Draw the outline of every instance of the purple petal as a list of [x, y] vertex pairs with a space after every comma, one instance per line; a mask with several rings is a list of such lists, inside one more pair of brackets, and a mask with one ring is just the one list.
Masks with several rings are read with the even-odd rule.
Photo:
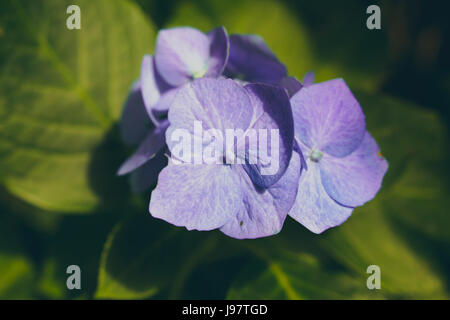
[[228, 60], [229, 50], [229, 39], [226, 31], [224, 27], [219, 27], [214, 29], [207, 34], [210, 42], [210, 55], [208, 64], [209, 68], [205, 75], [211, 77], [216, 77], [220, 76], [223, 72], [225, 67]]
[[177, 226], [183, 226], [190, 230], [212, 230], [221, 227], [231, 218], [235, 216], [242, 205], [243, 197], [238, 175], [228, 166], [214, 164], [210, 165], [174, 164], [169, 160], [169, 165], [162, 170], [159, 176], [157, 188], [152, 192], [150, 204], [150, 212], [154, 217], [162, 219]]
[[144, 139], [148, 132], [154, 128], [154, 126], [147, 114], [146, 111], [141, 92], [141, 87], [140, 82], [135, 82], [125, 104], [120, 122], [120, 132], [123, 140], [126, 144], [133, 145], [139, 145]]
[[168, 160], [163, 148], [158, 152], [156, 156], [147, 162], [143, 165], [132, 172], [130, 176], [131, 187], [133, 192], [138, 193], [142, 193], [150, 189], [154, 185], [156, 184], [158, 176], [162, 169], [167, 166]]
[[176, 89], [171, 89], [163, 93], [160, 98], [155, 105], [153, 105], [152, 109], [155, 115], [167, 115], [168, 110], [172, 103], [175, 96], [178, 91], [178, 88], [174, 88]]
[[236, 77], [249, 82], [261, 82], [273, 84], [278, 84], [287, 74], [286, 67], [280, 63], [274, 54], [270, 50], [262, 38], [255, 35], [235, 35], [230, 35], [230, 52], [228, 62], [226, 69], [226, 73], [232, 77]]
[[246, 90], [232, 80], [226, 79], [200, 78], [202, 79], [197, 79], [181, 88], [175, 97], [168, 114], [170, 125], [166, 133], [166, 139], [169, 149], [173, 152], [175, 147], [179, 144], [178, 140], [173, 139], [174, 133], [179, 129], [184, 129], [193, 137], [197, 139], [203, 137], [197, 137], [197, 131], [193, 122], [200, 120], [203, 130], [215, 129], [221, 132], [225, 136], [225, 129], [241, 129], [244, 131], [249, 127], [253, 114], [253, 108], [249, 97]]
[[196, 29], [188, 27], [175, 28], [162, 30], [158, 34], [155, 54], [156, 68], [165, 80], [172, 86], [179, 86], [186, 83], [190, 80], [205, 75], [209, 68], [210, 44], [210, 40], [208, 36]]
[[154, 61], [151, 55], [145, 55], [142, 62], [141, 69], [141, 76], [140, 80], [142, 89], [142, 94], [145, 105], [148, 115], [154, 124], [157, 125], [159, 121], [155, 118], [154, 111], [154, 107], [159, 101], [164, 92], [170, 89], [170, 88], [161, 78], [158, 74], [155, 68]]
[[343, 158], [336, 158], [328, 156], [324, 157], [320, 164], [322, 182], [327, 193], [336, 201], [344, 205], [353, 207], [362, 205], [373, 198], [381, 187], [382, 180], [388, 168], [388, 162], [380, 155], [378, 146], [375, 141], [367, 131], [364, 138], [359, 148], [348, 156]]
[[345, 207], [340, 205], [331, 198], [325, 190], [322, 184], [320, 176], [320, 170], [317, 163], [307, 160], [308, 169], [302, 171], [299, 181], [298, 193], [294, 204], [289, 213], [290, 216], [314, 233], [321, 233], [327, 229], [341, 224], [351, 215], [353, 208]]
[[[294, 138], [294, 128], [291, 108], [288, 95], [283, 88], [264, 84], [249, 84], [245, 88], [250, 95], [257, 119], [251, 128], [258, 131], [258, 140], [257, 150], [249, 150], [252, 154], [256, 155], [257, 164], [251, 164], [247, 163], [244, 167], [254, 183], [259, 187], [266, 188], [277, 182], [287, 169], [292, 153]], [[277, 142], [278, 146], [271, 146], [272, 136], [274, 130], [278, 136]], [[261, 131], [266, 132], [266, 141], [261, 140]]]
[[290, 166], [282, 178], [268, 189], [261, 189], [255, 186], [249, 177], [239, 166], [235, 167], [239, 173], [243, 194], [243, 204], [236, 216], [232, 217], [220, 230], [227, 235], [238, 239], [251, 238], [256, 238], [273, 235], [277, 233], [281, 230], [287, 214], [294, 202], [297, 193], [298, 181], [301, 171], [300, 159], [298, 154], [293, 154]]
[[296, 138], [310, 148], [314, 148], [333, 156], [339, 157], [343, 157], [351, 153], [360, 145], [365, 133], [365, 119], [360, 105], [342, 79], [333, 80], [305, 87], [292, 97], [291, 102], [294, 117], [295, 133]]
[[313, 72], [309, 72], [307, 73], [306, 73], [303, 79], [303, 86], [309, 86], [313, 84], [314, 83], [315, 75]]
[[168, 126], [168, 122], [166, 120], [148, 134], [136, 152], [129, 158], [125, 162], [120, 168], [117, 174], [120, 175], [124, 175], [132, 171], [141, 166], [151, 159], [162, 149], [165, 144], [165, 132]]
[[151, 55], [144, 55], [141, 66], [141, 72], [140, 81], [142, 85], [142, 94], [148, 113], [151, 114], [151, 107], [159, 100], [160, 96], [160, 91], [157, 85], [154, 68], [153, 59]]
[[279, 85], [286, 89], [289, 95], [289, 97], [291, 97], [297, 93], [303, 86], [295, 77], [285, 77], [280, 81]]

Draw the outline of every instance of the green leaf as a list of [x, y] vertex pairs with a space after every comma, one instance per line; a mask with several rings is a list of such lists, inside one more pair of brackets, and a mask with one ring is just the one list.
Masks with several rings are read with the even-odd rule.
[[450, 190], [449, 179], [450, 172], [447, 167], [449, 162], [448, 141], [448, 135], [439, 115], [435, 113], [398, 99], [388, 97], [368, 95], [359, 93], [358, 97], [365, 111], [369, 128], [379, 143], [382, 152], [389, 161], [389, 169], [383, 190], [385, 199], [382, 203], [384, 210], [389, 213], [390, 217], [419, 229], [431, 237], [443, 240], [450, 241], [450, 229], [446, 227], [450, 222], [450, 205], [448, 194]]
[[[109, 183], [104, 183], [101, 191], [96, 190], [105, 176], [115, 176], [111, 163], [117, 165], [117, 150], [111, 153], [111, 143], [107, 142], [115, 132], [113, 125], [118, 118], [129, 88], [138, 75], [142, 56], [150, 51], [153, 45], [155, 32], [153, 26], [134, 4], [124, 0], [32, 1], [5, 0], [0, 15], [1, 38], [0, 61], [0, 181], [9, 192], [40, 208], [61, 212], [89, 212], [102, 204], [104, 193], [111, 187]], [[70, 30], [66, 28], [66, 8], [71, 4], [78, 4], [81, 10], [81, 30]], [[115, 188], [107, 195], [112, 199], [117, 196]]]
[[[93, 297], [97, 287], [97, 282], [100, 259], [104, 244], [111, 230], [117, 222], [118, 217], [118, 213], [112, 212], [108, 213], [84, 216], [62, 216], [57, 231], [53, 234], [47, 236], [43, 245], [45, 251], [40, 255], [41, 267], [37, 284], [39, 293], [43, 298], [60, 299], [69, 299], [85, 297], [89, 298]], [[67, 275], [66, 270], [69, 265], [76, 265], [80, 267], [82, 276], [81, 286], [81, 290], [68, 290], [66, 285]]]
[[219, 240], [218, 232], [206, 233], [194, 231], [190, 232], [180, 228], [174, 227], [167, 223], [153, 218], [148, 214], [139, 216], [117, 225], [109, 237], [105, 245], [101, 260], [96, 298], [109, 299], [142, 299], [161, 295], [170, 298], [179, 298], [187, 280], [198, 264], [206, 259], [211, 259], [210, 254], [215, 250]]
[[33, 290], [35, 271], [33, 265], [27, 256], [22, 243], [16, 223], [9, 218], [7, 213], [0, 206], [0, 299], [29, 299], [33, 297]]
[[69, 292], [66, 285], [66, 280], [69, 275], [65, 273], [64, 266], [58, 264], [56, 260], [52, 258], [44, 260], [37, 284], [37, 289], [40, 295], [41, 295], [48, 299], [66, 299]]
[[401, 100], [383, 96], [376, 96], [358, 93], [358, 97], [365, 111], [369, 129], [375, 137], [379, 144], [382, 152], [389, 162], [389, 168], [383, 188], [383, 200], [381, 204], [391, 219], [401, 221], [420, 230], [431, 237], [445, 241], [450, 241], [450, 230], [446, 227], [450, 222], [450, 205], [448, 194], [450, 190], [449, 179], [450, 172], [448, 168], [449, 158], [447, 132], [438, 114]]
[[325, 238], [325, 245], [330, 249], [330, 253], [336, 257], [339, 261], [361, 275], [369, 276], [366, 272], [368, 265], [378, 265], [381, 270], [381, 289], [388, 297], [395, 298], [425, 299], [430, 298], [446, 298], [445, 288], [442, 275], [436, 272], [430, 263], [416, 251], [410, 247], [401, 234], [397, 233], [386, 217], [378, 201], [373, 201], [364, 207], [356, 209], [352, 217], [343, 225], [328, 233]]
[[384, 208], [397, 222], [401, 222], [415, 230], [425, 234], [429, 239], [442, 241], [447, 244], [447, 253], [449, 256], [450, 252], [448, 245], [450, 243], [450, 231], [448, 227], [450, 222], [450, 200], [449, 196], [450, 189], [447, 182], [443, 178], [446, 174], [446, 170], [441, 167], [441, 171], [435, 168], [425, 168], [419, 164], [415, 163], [410, 163], [403, 174], [392, 187], [390, 191], [386, 196], [386, 200], [383, 202]]
[[32, 297], [33, 273], [29, 260], [23, 256], [16, 254], [10, 254], [6, 255], [0, 252], [0, 299], [28, 299]]
[[[445, 131], [437, 115], [418, 107], [396, 99], [358, 93], [357, 96], [362, 105], [366, 115], [369, 130], [373, 134], [390, 166], [381, 190], [375, 200], [355, 210], [351, 218], [341, 226], [324, 234], [324, 245], [334, 257], [344, 265], [361, 274], [365, 274], [367, 266], [372, 264], [379, 265], [381, 269], [382, 290], [392, 298], [448, 298], [443, 273], [443, 258], [431, 259], [430, 252], [439, 255], [445, 254], [427, 246], [422, 234], [441, 239], [449, 239], [448, 227], [450, 220], [447, 196], [449, 191], [444, 179], [447, 173], [444, 164], [448, 163], [445, 145], [446, 137]], [[420, 233], [415, 234], [410, 229], [406, 232], [402, 227], [405, 223], [415, 227]]]
[[230, 288], [227, 299], [288, 299], [292, 300], [307, 299], [378, 299], [383, 297], [378, 292], [368, 290], [366, 286], [366, 280], [360, 276], [325, 266], [316, 256], [308, 253], [296, 253], [287, 251], [282, 248], [278, 248], [279, 252], [275, 254], [269, 254], [259, 248], [260, 256], [263, 260], [253, 262], [246, 265], [243, 271]]

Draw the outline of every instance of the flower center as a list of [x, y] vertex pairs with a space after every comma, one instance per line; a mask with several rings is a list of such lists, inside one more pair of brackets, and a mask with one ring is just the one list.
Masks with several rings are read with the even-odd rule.
[[200, 78], [204, 76], [208, 70], [208, 63], [204, 63], [201, 68], [192, 72], [192, 78], [195, 79]]
[[323, 156], [323, 153], [321, 151], [314, 149], [313, 149], [310, 154], [309, 159], [310, 157], [311, 161], [315, 162], [319, 162]]

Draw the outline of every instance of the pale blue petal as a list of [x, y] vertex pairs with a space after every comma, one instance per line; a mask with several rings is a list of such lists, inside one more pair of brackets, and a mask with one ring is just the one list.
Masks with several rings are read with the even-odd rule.
[[228, 220], [236, 215], [242, 205], [243, 197], [238, 175], [232, 171], [231, 166], [213, 165], [173, 164], [169, 159], [169, 165], [162, 170], [159, 176], [157, 187], [152, 193], [150, 204], [150, 212], [154, 217], [162, 219], [176, 226], [183, 226], [190, 230], [212, 230], [223, 226]]
[[353, 207], [362, 205], [373, 198], [381, 187], [382, 180], [388, 168], [388, 163], [381, 155], [378, 147], [375, 141], [367, 131], [365, 137], [359, 148], [348, 156], [343, 158], [337, 158], [326, 155], [320, 162], [321, 176], [324, 187], [328, 194], [336, 201], [344, 205]]
[[294, 117], [295, 133], [296, 138], [307, 146], [321, 151], [337, 157], [343, 157], [349, 154], [358, 148], [365, 134], [365, 119], [361, 107], [345, 83], [342, 79], [336, 79], [325, 82], [311, 85], [303, 88], [291, 98], [291, 103]]
[[326, 230], [341, 224], [351, 215], [353, 208], [343, 206], [334, 201], [328, 194], [323, 187], [320, 175], [320, 170], [317, 163], [307, 160], [308, 169], [303, 171], [300, 177], [298, 191], [294, 205], [289, 213], [290, 216], [314, 233], [321, 233]]
[[241, 167], [236, 166], [236, 171], [239, 172], [243, 194], [243, 204], [237, 215], [230, 219], [221, 229], [222, 232], [231, 237], [239, 239], [256, 238], [274, 235], [281, 230], [287, 214], [294, 202], [296, 197], [298, 185], [298, 180], [301, 173], [301, 167], [299, 155], [295, 153], [292, 157], [291, 163], [288, 169], [281, 179], [268, 189], [261, 189], [254, 185], [251, 180]]

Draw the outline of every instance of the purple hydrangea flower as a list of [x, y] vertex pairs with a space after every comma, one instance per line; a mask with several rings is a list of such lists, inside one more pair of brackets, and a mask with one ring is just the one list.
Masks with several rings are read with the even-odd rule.
[[165, 164], [163, 153], [165, 145], [165, 131], [168, 127], [167, 112], [178, 89], [193, 79], [204, 76], [217, 77], [221, 75], [224, 69], [228, 58], [229, 42], [226, 31], [223, 27], [217, 28], [206, 34], [190, 27], [183, 27], [163, 30], [159, 32], [154, 57], [147, 55], [143, 58], [140, 80], [133, 88], [125, 106], [121, 123], [121, 131], [125, 142], [140, 146], [137, 150], [121, 167], [118, 172], [119, 175], [125, 175], [140, 168], [139, 173], [134, 175], [131, 179], [135, 181], [136, 191], [144, 190], [154, 183], [156, 175]]
[[[193, 28], [185, 27], [161, 30], [158, 35], [155, 52], [155, 56], [148, 55], [144, 56], [141, 68], [141, 78], [134, 87], [125, 106], [121, 123], [122, 134], [126, 143], [139, 146], [136, 152], [120, 167], [118, 174], [123, 175], [133, 172], [132, 179], [132, 186], [135, 191], [144, 191], [155, 183], [157, 173], [165, 166], [166, 160], [163, 154], [166, 149], [165, 142], [165, 131], [168, 126], [167, 113], [174, 98], [179, 89], [194, 79], [202, 77], [220, 77], [224, 71], [225, 67], [230, 75], [234, 72], [247, 81], [279, 84], [280, 80], [286, 77], [286, 67], [280, 63], [260, 37], [249, 35], [233, 35], [229, 38], [224, 27], [219, 27], [205, 34]], [[292, 86], [297, 87], [299, 83], [296, 79]], [[130, 135], [134, 137], [132, 143], [128, 141]], [[230, 51], [230, 41], [234, 46]]]
[[[173, 159], [179, 141], [172, 139], [173, 135], [181, 129], [187, 132], [204, 146], [210, 145], [212, 140], [197, 136], [194, 123], [200, 120], [203, 130], [214, 129], [225, 136], [227, 129], [238, 130], [236, 148], [224, 148], [225, 152], [213, 155], [220, 162], [210, 163], [205, 162], [197, 163], [186, 161], [175, 162], [169, 159], [169, 164], [160, 173], [157, 186], [152, 193], [149, 209], [152, 215], [177, 226], [183, 226], [190, 230], [208, 230], [219, 229], [224, 233], [235, 238], [256, 238], [275, 234], [281, 230], [286, 216], [294, 202], [301, 170], [300, 156], [292, 151], [294, 138], [294, 128], [289, 98], [285, 90], [280, 87], [261, 84], [250, 84], [245, 87], [230, 79], [220, 79], [202, 78], [189, 83], [180, 89], [171, 106], [168, 116], [170, 124], [166, 132], [166, 140]], [[248, 156], [254, 151], [245, 138], [250, 129], [278, 130], [279, 170], [271, 175], [263, 176], [261, 167], [265, 163], [250, 164]], [[192, 157], [201, 156], [193, 147]], [[244, 155], [245, 161], [240, 163], [235, 160]], [[244, 145], [246, 152], [242, 153], [238, 151]], [[257, 147], [262, 147], [258, 141]]]
[[[295, 77], [288, 77], [286, 70], [260, 37], [252, 35], [233, 35], [228, 37], [224, 28], [217, 28], [206, 34], [192, 28], [184, 27], [163, 30], [158, 34], [155, 56], [146, 55], [143, 59], [140, 78], [133, 87], [124, 109], [120, 127], [123, 140], [128, 144], [138, 146], [137, 150], [120, 168], [118, 174], [123, 175], [132, 172], [131, 180], [134, 191], [142, 191], [153, 185], [159, 172], [158, 184], [152, 195], [149, 209], [153, 216], [189, 230], [210, 230], [217, 229], [234, 238], [257, 238], [272, 235], [280, 231], [288, 214], [312, 231], [318, 233], [342, 223], [351, 215], [353, 209], [372, 199], [378, 191], [388, 166], [376, 143], [366, 129], [364, 116], [360, 106], [342, 79], [314, 84], [314, 74], [308, 73], [301, 84]], [[177, 130], [184, 130], [193, 140], [194, 147], [179, 153], [179, 140], [172, 139]], [[236, 144], [230, 149], [223, 138], [229, 130], [234, 130]], [[264, 138], [258, 137], [257, 143], [251, 143], [250, 133], [263, 131], [271, 133]], [[203, 152], [196, 149], [199, 144], [203, 148], [214, 150], [214, 155], [205, 161]], [[275, 156], [276, 170], [266, 174], [272, 163], [267, 161], [268, 153]], [[198, 135], [198, 123], [210, 136]], [[267, 150], [264, 158], [261, 153], [264, 144]], [[234, 79], [223, 79], [222, 73]]]
[[312, 84], [312, 79], [305, 82], [309, 83], [291, 98], [295, 129], [296, 151], [303, 154], [306, 162], [305, 167], [299, 180], [298, 192], [295, 203], [289, 214], [293, 218], [315, 233], [320, 233], [327, 229], [343, 223], [351, 214], [354, 208], [362, 205], [373, 198], [380, 188], [385, 173], [388, 167], [388, 163], [381, 155], [374, 139], [366, 130], [364, 114], [358, 102], [342, 79], [337, 79], [317, 84]]

